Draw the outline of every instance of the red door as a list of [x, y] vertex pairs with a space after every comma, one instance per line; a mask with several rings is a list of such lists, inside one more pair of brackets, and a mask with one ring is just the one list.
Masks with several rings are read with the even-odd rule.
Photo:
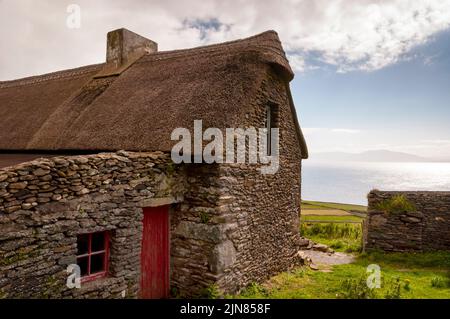
[[167, 298], [169, 294], [169, 206], [160, 206], [158, 207], [152, 207], [144, 208], [143, 231], [141, 259], [141, 297], [146, 299], [155, 298]]

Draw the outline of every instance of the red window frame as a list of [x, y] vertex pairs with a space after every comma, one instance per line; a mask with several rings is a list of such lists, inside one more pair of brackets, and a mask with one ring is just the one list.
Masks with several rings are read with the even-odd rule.
[[[88, 262], [87, 269], [87, 275], [81, 276], [81, 283], [95, 280], [101, 278], [106, 277], [108, 273], [109, 267], [109, 252], [110, 248], [109, 243], [109, 232], [106, 231], [98, 232], [77, 235], [77, 244], [80, 237], [88, 237], [88, 252], [84, 254], [78, 255], [76, 256], [77, 260], [77, 265], [79, 259], [87, 257]], [[104, 268], [103, 270], [99, 272], [91, 273], [91, 257], [100, 254], [104, 254], [104, 258], [103, 262]], [[92, 251], [92, 238], [94, 234], [98, 234], [100, 233], [104, 234], [104, 249], [97, 251]]]

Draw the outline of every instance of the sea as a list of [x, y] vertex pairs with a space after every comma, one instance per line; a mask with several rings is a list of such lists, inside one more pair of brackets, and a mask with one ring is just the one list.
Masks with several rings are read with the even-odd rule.
[[306, 160], [302, 161], [302, 199], [309, 200], [344, 203], [367, 205], [367, 195], [372, 189], [410, 191], [450, 191], [450, 163], [403, 162], [333, 162]]

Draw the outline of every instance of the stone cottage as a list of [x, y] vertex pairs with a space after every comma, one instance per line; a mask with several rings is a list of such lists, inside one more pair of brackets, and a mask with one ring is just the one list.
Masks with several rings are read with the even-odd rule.
[[[293, 75], [276, 32], [270, 31], [242, 40], [184, 50], [158, 52], [156, 43], [124, 29], [108, 32], [106, 63], [0, 83], [0, 298], [162, 298], [170, 296], [199, 296], [214, 287], [223, 292], [234, 292], [251, 283], [260, 281], [297, 263], [301, 180], [301, 160], [307, 158], [307, 148], [298, 123], [289, 87]], [[173, 163], [170, 152], [176, 141], [171, 140], [171, 132], [178, 127], [192, 129], [195, 120], [203, 120], [203, 128], [267, 127], [279, 129], [279, 170], [274, 174], [262, 174], [255, 163]]]

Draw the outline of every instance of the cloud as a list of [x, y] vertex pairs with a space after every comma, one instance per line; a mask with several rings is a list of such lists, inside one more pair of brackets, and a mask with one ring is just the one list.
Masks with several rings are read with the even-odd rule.
[[305, 60], [304, 57], [298, 54], [291, 54], [293, 55], [289, 55], [288, 59], [291, 66], [294, 71], [304, 72], [306, 68], [305, 64]]
[[430, 145], [434, 145], [449, 146], [450, 148], [450, 140], [446, 139], [425, 139], [427, 140], [422, 140], [419, 142], [424, 143]]
[[432, 55], [423, 57], [423, 61], [424, 65], [428, 66], [433, 65], [440, 56], [440, 54], [434, 54]]
[[361, 132], [360, 130], [354, 129], [350, 129], [336, 128], [338, 129], [333, 129], [330, 131], [337, 133], [341, 133], [356, 134]]
[[306, 134], [311, 134], [320, 132], [323, 133], [339, 133], [356, 134], [361, 132], [362, 131], [358, 129], [342, 128], [309, 128], [307, 127], [302, 129], [302, 131]]
[[217, 18], [204, 19], [200, 19], [196, 18], [197, 19], [185, 19], [182, 26], [179, 30], [182, 32], [187, 29], [197, 30], [200, 34], [200, 40], [204, 42], [209, 42], [212, 37], [216, 34], [221, 33], [226, 33], [230, 31], [231, 26], [220, 22]]
[[323, 131], [325, 130], [322, 128], [312, 128], [304, 127], [306, 128], [302, 128], [302, 132], [305, 134], [312, 134]]
[[[373, 71], [402, 60], [413, 47], [429, 41], [437, 33], [450, 27], [450, 0], [344, 0], [288, 0], [281, 2], [264, 0], [208, 1], [197, 0], [187, 1], [170, 0], [150, 1], [139, 0], [127, 2], [116, 0], [35, 1], [31, 0], [2, 0], [0, 4], [0, 49], [2, 53], [0, 60], [0, 79], [8, 79], [104, 61], [105, 36], [108, 31], [121, 27], [125, 27], [157, 41], [161, 50], [176, 49], [230, 40], [248, 36], [270, 29], [278, 32], [294, 69], [301, 72], [328, 64], [340, 72], [359, 70]], [[79, 4], [82, 11], [82, 28], [69, 30], [65, 24], [67, 17], [66, 7], [73, 2]]]

